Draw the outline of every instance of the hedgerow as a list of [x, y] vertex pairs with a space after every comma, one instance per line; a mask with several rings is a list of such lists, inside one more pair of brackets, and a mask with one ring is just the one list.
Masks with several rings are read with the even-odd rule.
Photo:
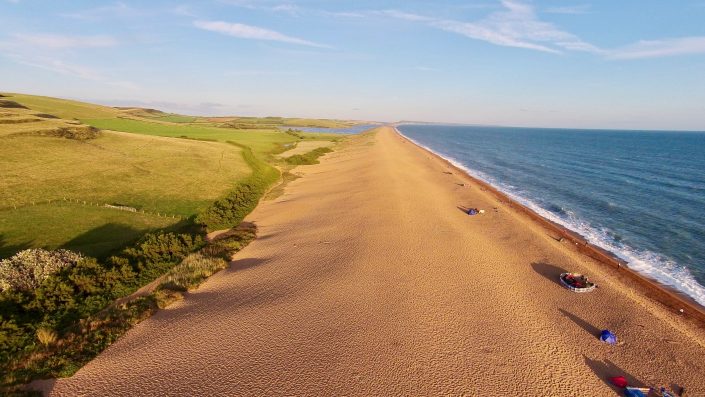
[[303, 154], [293, 155], [285, 159], [286, 163], [293, 165], [310, 165], [319, 163], [318, 158], [324, 154], [328, 153], [332, 151], [330, 148], [325, 147], [321, 147], [313, 150], [307, 153]]
[[243, 158], [252, 169], [252, 174], [239, 182], [234, 189], [223, 198], [216, 201], [198, 215], [195, 220], [209, 231], [227, 229], [237, 226], [256, 206], [260, 199], [271, 185], [278, 180], [280, 174], [278, 170], [256, 157], [250, 148], [233, 142], [228, 142], [242, 148]]
[[[129, 321], [142, 315], [134, 306], [125, 307], [122, 313], [113, 309], [101, 314], [116, 299], [128, 295], [167, 271], [192, 252], [201, 248], [204, 244], [202, 237], [185, 234], [158, 233], [145, 235], [137, 244], [108, 259], [105, 263], [100, 263], [93, 258], [85, 258], [62, 251], [42, 255], [38, 257], [47, 262], [34, 265], [37, 257], [28, 262], [35, 267], [58, 267], [52, 263], [57, 257], [66, 258], [70, 265], [62, 266], [54, 273], [38, 279], [28, 288], [7, 288], [0, 295], [0, 384], [5, 385], [23, 381], [40, 376], [60, 376], [80, 367], [71, 357], [82, 357], [82, 363], [91, 358], [113, 340], [94, 333], [98, 324], [127, 316]], [[49, 344], [45, 343], [52, 333], [56, 335], [56, 342]], [[112, 328], [119, 328], [125, 325], [113, 324]], [[85, 328], [86, 321], [92, 324], [89, 328]], [[108, 331], [113, 336], [118, 331]], [[38, 361], [35, 357], [45, 357]]]

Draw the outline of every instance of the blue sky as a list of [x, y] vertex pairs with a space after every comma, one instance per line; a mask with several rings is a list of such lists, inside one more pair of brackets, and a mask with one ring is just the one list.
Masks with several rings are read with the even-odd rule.
[[425, 1], [207, 0], [195, 2], [149, 1], [60, 1], [0, 0], [0, 90], [74, 98], [114, 105], [140, 105], [189, 114], [321, 117], [387, 121], [410, 120], [553, 127], [705, 130], [705, 0], [657, 1], [491, 1]]

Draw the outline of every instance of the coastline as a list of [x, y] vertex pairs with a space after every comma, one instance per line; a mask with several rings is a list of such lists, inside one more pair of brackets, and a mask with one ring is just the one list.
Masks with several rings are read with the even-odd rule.
[[565, 226], [552, 221], [542, 216], [527, 206], [510, 197], [492, 184], [474, 176], [467, 170], [459, 166], [447, 158], [403, 134], [394, 124], [392, 127], [398, 135], [423, 151], [433, 156], [475, 184], [488, 191], [498, 200], [517, 212], [522, 214], [545, 229], [548, 233], [553, 233], [553, 238], [560, 242], [566, 241], [578, 252], [610, 268], [619, 277], [638, 283], [643, 291], [644, 295], [655, 300], [666, 307], [672, 312], [689, 319], [699, 327], [705, 330], [705, 306], [701, 305], [688, 295], [672, 287], [629, 268], [628, 262], [622, 259], [616, 254], [596, 245], [590, 243], [581, 235]]
[[[384, 126], [374, 132], [352, 137], [315, 165], [297, 167], [292, 171], [301, 177], [289, 183], [281, 197], [262, 201], [246, 220], [258, 225], [258, 238], [233, 257], [230, 267], [216, 274], [182, 300], [136, 326], [73, 376], [47, 386], [49, 395], [164, 395], [205, 394], [214, 395], [511, 395], [613, 395], [618, 392], [607, 379], [622, 374], [634, 386], [684, 386], [692, 396], [705, 394], [705, 333], [645, 297], [636, 286], [626, 288], [610, 274], [611, 269], [547, 235], [542, 226], [498, 200], [490, 191]], [[556, 276], [565, 271], [588, 273], [602, 287], [590, 294], [574, 294], [561, 285]], [[470, 217], [459, 208], [466, 203], [489, 210], [482, 216]], [[604, 344], [598, 337], [603, 328], [618, 334], [618, 345]]]

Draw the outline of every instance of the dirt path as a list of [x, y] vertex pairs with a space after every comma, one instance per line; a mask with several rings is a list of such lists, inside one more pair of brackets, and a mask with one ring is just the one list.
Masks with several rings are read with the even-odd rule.
[[[693, 331], [634, 291], [609, 278], [598, 266], [554, 240], [533, 223], [511, 211], [456, 173], [449, 174], [445, 165], [385, 127], [376, 134], [357, 137], [317, 165], [297, 168], [306, 175], [290, 183], [284, 196], [262, 203], [248, 218], [259, 226], [259, 238], [238, 254], [232, 267], [214, 276], [188, 297], [140, 324], [71, 378], [56, 382], [51, 395], [160, 395], [225, 395], [229, 396], [296, 395], [584, 395], [597, 396], [618, 395], [605, 381], [606, 375], [625, 375], [631, 382], [685, 385], [690, 395], [705, 395], [705, 351], [699, 331]], [[555, 277], [564, 269], [589, 273], [602, 287], [591, 294], [573, 294], [562, 288]], [[594, 334], [604, 327], [615, 331], [623, 343], [613, 347], [601, 343]], [[466, 204], [489, 210], [484, 215], [469, 217], [456, 207]]]

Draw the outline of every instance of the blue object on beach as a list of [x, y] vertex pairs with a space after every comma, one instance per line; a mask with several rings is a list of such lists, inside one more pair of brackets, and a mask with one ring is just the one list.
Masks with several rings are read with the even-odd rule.
[[467, 211], [468, 215], [475, 215], [479, 212], [476, 209], [472, 208]]
[[615, 345], [617, 342], [617, 338], [615, 334], [608, 330], [603, 330], [601, 333], [600, 338], [602, 341], [611, 345]]
[[636, 388], [627, 387], [624, 392], [625, 397], [646, 397], [646, 394], [640, 390]]

